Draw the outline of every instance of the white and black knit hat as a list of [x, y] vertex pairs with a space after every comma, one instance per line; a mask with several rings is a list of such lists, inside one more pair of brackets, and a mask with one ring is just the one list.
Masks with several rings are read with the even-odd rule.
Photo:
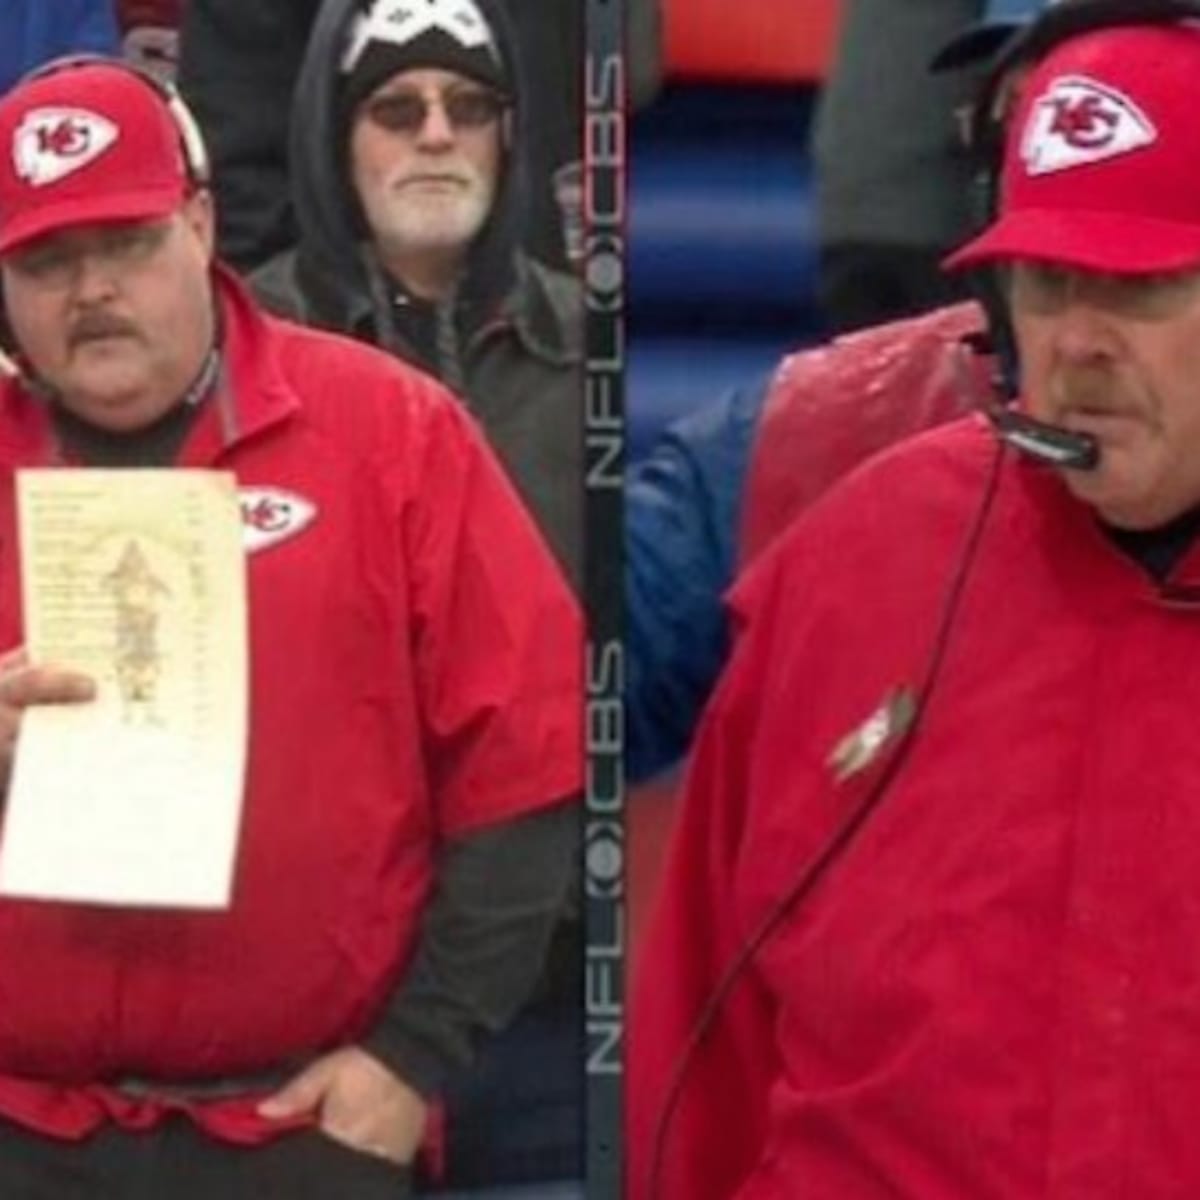
[[370, 0], [350, 22], [341, 67], [344, 82], [340, 105], [348, 113], [380, 85], [399, 71], [420, 68], [439, 68], [459, 73], [506, 94], [511, 86], [493, 32], [475, 0]]

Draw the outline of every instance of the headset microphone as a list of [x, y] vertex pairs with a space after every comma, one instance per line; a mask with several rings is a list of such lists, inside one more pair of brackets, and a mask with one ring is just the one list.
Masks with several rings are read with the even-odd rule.
[[1038, 420], [1007, 405], [989, 404], [983, 411], [999, 438], [1023, 454], [1050, 465], [1084, 471], [1095, 469], [1101, 460], [1098, 441], [1090, 435], [1072, 431]]
[[1100, 448], [1097, 439], [1088, 434], [1069, 430], [1034, 418], [1015, 407], [1015, 360], [996, 347], [997, 331], [1007, 327], [992, 321], [989, 331], [964, 337], [952, 362], [959, 386], [970, 399], [971, 406], [985, 416], [998, 438], [1021, 453], [1047, 465], [1078, 470], [1093, 470], [1100, 464]]

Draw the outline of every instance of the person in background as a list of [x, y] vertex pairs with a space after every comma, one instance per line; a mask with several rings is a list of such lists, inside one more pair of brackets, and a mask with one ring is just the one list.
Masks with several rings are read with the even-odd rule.
[[[238, 0], [187, 0], [184, 17], [180, 85], [212, 145], [222, 216], [218, 242], [226, 258], [241, 269], [249, 271], [293, 245], [298, 234], [289, 196], [288, 124], [295, 83], [320, 0], [259, 0], [250, 6]], [[577, 266], [579, 252], [575, 244], [583, 98], [584, 6], [581, 0], [548, 4], [543, 0], [504, 0], [527, 70], [530, 92], [527, 113], [530, 197], [520, 239], [535, 257], [559, 269]], [[628, 0], [624, 9], [627, 25], [626, 76], [630, 106], [648, 104], [661, 86], [662, 16], [660, 0]]]
[[246, 273], [295, 244], [296, 231], [288, 173], [288, 131], [296, 79], [320, 0], [259, 0], [251, 5], [241, 0], [187, 0], [181, 22], [178, 76], [180, 90], [204, 132], [214, 163], [214, 193], [218, 201], [218, 246], [224, 260]]
[[939, 270], [939, 259], [968, 233], [977, 214], [972, 192], [973, 164], [957, 128], [956, 114], [969, 100], [981, 78], [974, 64], [986, 58], [988, 32], [960, 58], [960, 71], [932, 73], [929, 68], [932, 53], [978, 20], [990, 31], [1022, 23], [1043, 9], [1046, 0], [938, 0], [917, 5], [896, 4], [891, 0], [849, 0], [842, 13], [839, 40], [830, 75], [822, 91], [814, 125], [813, 152], [819, 254], [818, 296], [828, 332], [841, 333], [914, 315], [967, 297], [966, 285]]
[[299, 246], [256, 270], [251, 280], [262, 302], [277, 313], [364, 339], [431, 372], [453, 388], [477, 417], [571, 579], [579, 580], [581, 531], [582, 293], [578, 280], [532, 258], [519, 243], [527, 186], [527, 94], [515, 36], [500, 7], [489, 0], [438, 0], [415, 9], [405, 0], [326, 0], [312, 32], [293, 109], [292, 188], [301, 230]]
[[165, 80], [172, 81], [176, 79], [180, 54], [180, 28], [183, 12], [190, 0], [115, 0], [115, 8], [121, 36], [121, 50], [125, 60]]

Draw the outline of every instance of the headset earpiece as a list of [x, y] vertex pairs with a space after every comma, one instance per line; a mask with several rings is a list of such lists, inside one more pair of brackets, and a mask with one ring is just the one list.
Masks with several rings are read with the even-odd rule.
[[125, 72], [140, 80], [153, 90], [168, 110], [177, 133], [189, 184], [194, 188], [207, 188], [211, 182], [210, 160], [198, 122], [173, 84], [132, 63], [97, 54], [73, 54], [51, 60], [35, 68], [20, 79], [17, 86], [64, 71], [83, 67], [100, 65]]
[[163, 89], [162, 94], [178, 131], [190, 182], [195, 188], [208, 188], [211, 183], [211, 168], [209, 156], [198, 122], [174, 85], [155, 80]]

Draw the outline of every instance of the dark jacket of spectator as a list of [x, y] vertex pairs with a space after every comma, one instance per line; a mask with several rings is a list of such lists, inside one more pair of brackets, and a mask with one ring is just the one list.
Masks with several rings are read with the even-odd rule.
[[178, 86], [203, 130], [215, 170], [214, 188], [218, 202], [218, 243], [224, 259], [242, 270], [249, 269], [294, 243], [295, 229], [288, 190], [286, 149], [293, 86], [320, 0], [189, 0], [183, 13]]
[[929, 68], [934, 53], [982, 16], [983, 0], [847, 0], [835, 59], [817, 115], [813, 144], [821, 266], [821, 301], [831, 331], [859, 328], [924, 311], [963, 294], [963, 285], [941, 274], [938, 260], [970, 232], [972, 164], [956, 128], [955, 110], [973, 98], [980, 76], [974, 69], [935, 74]]

